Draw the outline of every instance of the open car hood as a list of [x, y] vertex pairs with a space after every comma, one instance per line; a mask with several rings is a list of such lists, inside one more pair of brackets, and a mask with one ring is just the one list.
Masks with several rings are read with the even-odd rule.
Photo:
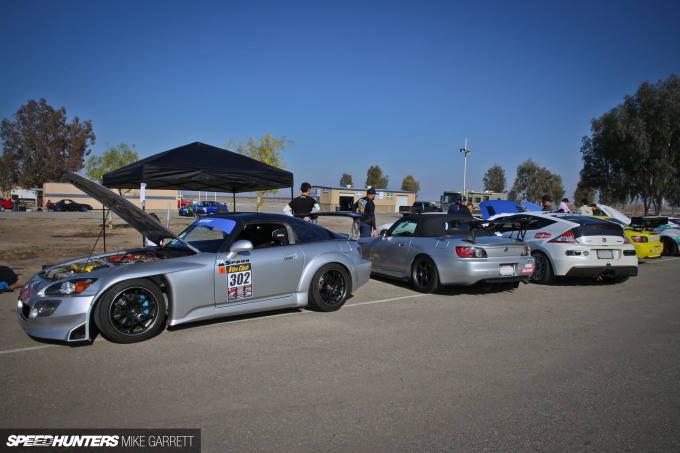
[[175, 239], [187, 245], [192, 250], [196, 250], [181, 239], [173, 232], [161, 224], [147, 213], [126, 200], [122, 197], [108, 189], [90, 180], [72, 173], [63, 176], [62, 181], [71, 183], [76, 187], [89, 195], [111, 210], [139, 232], [153, 242], [160, 245], [163, 239]]
[[527, 201], [523, 201], [519, 203], [528, 211], [542, 211], [543, 209], [541, 206]]
[[514, 214], [528, 211], [523, 206], [513, 201], [507, 200], [489, 200], [482, 202], [479, 206], [480, 210], [484, 219], [487, 219], [492, 216], [499, 214]]
[[614, 218], [626, 224], [626, 225], [630, 225], [632, 219], [617, 210], [606, 205], [598, 204], [597, 206], [603, 211], [610, 217]]

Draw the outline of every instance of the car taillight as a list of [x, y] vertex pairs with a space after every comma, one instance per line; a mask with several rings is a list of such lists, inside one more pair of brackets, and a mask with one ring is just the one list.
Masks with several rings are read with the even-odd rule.
[[359, 255], [362, 255], [362, 249], [360, 245], [357, 245], [357, 251]]
[[473, 247], [466, 247], [460, 246], [456, 248], [456, 252], [459, 257], [464, 258], [486, 258], [487, 256], [486, 252], [484, 249]]
[[648, 242], [648, 241], [647, 237], [643, 236], [631, 236], [631, 240], [634, 242], [639, 243], [643, 243]]
[[521, 254], [521, 256], [529, 256], [530, 254], [530, 247], [531, 246], [527, 245]]
[[624, 236], [624, 244], [629, 244], [631, 243], [629, 239], [628, 238]]
[[575, 239], [574, 235], [572, 230], [570, 230], [553, 239], [548, 242], [555, 243], [574, 243], [574, 244], [578, 243]]

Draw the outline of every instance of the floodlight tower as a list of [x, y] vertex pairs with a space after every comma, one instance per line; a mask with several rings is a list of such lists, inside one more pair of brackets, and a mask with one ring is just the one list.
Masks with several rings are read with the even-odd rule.
[[467, 137], [465, 140], [465, 147], [461, 149], [460, 148], [460, 152], [464, 153], [464, 186], [463, 194], [467, 199], [466, 188], [466, 163], [467, 155], [471, 153], [471, 152], [472, 151], [467, 149]]

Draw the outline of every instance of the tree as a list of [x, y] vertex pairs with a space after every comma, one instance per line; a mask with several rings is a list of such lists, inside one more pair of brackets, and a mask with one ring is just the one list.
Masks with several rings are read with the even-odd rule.
[[352, 186], [353, 184], [352, 176], [350, 174], [344, 173], [340, 179], [340, 185], [341, 187]]
[[539, 166], [530, 159], [517, 167], [517, 175], [513, 186], [508, 194], [508, 199], [515, 201], [528, 201], [539, 204], [543, 195], [550, 195], [553, 200], [559, 200], [563, 198], [565, 192], [563, 186], [561, 176], [553, 174], [545, 168]]
[[[265, 134], [264, 137], [255, 139], [251, 138], [244, 144], [240, 142], [235, 146], [235, 150], [238, 153], [275, 167], [285, 169], [286, 165], [282, 157], [281, 153], [294, 144], [292, 140], [287, 139], [285, 136], [280, 139], [273, 138], [271, 134]], [[265, 194], [276, 194], [280, 192], [277, 188], [272, 190], [256, 191], [257, 202], [256, 200], [257, 211], [260, 212], [261, 208], [265, 203]], [[228, 149], [234, 146], [233, 142], [230, 138], [227, 143], [226, 148]]]
[[584, 166], [581, 172], [581, 179], [585, 184], [598, 190], [600, 194], [600, 202], [607, 203], [637, 199], [642, 199], [646, 215], [652, 205], [659, 214], [665, 198], [671, 198], [680, 191], [680, 78], [672, 73], [667, 80], [654, 84], [643, 82], [634, 96], [625, 96], [624, 102], [591, 122], [591, 136], [584, 137], [581, 150]]
[[403, 180], [401, 188], [401, 190], [406, 191], [415, 192], [417, 193], [420, 189], [420, 187], [419, 182], [414, 179], [412, 175], [407, 175]]
[[585, 199], [588, 204], [594, 202], [597, 191], [594, 189], [584, 184], [583, 181], [579, 181], [573, 195], [573, 201], [576, 206], [580, 206], [581, 200]]
[[1, 184], [18, 185], [25, 188], [42, 187], [43, 183], [51, 181], [59, 181], [64, 174], [80, 171], [84, 164], [84, 157], [90, 153], [89, 147], [95, 143], [96, 136], [92, 131], [92, 124], [90, 120], [81, 122], [77, 116], [69, 124], [64, 106], [56, 111], [44, 98], [39, 101], [31, 100], [14, 114], [15, 121], [3, 119], [0, 130], [0, 136], [4, 142], [3, 147], [3, 163], [10, 163], [11, 176]]
[[372, 187], [378, 189], [387, 187], [389, 178], [386, 174], [384, 177], [382, 171], [378, 165], [370, 167], [367, 172], [366, 187]]
[[505, 173], [504, 169], [497, 164], [494, 164], [487, 172], [483, 178], [484, 190], [501, 193], [505, 192], [506, 180]]
[[138, 153], [134, 151], [135, 145], [133, 144], [131, 149], [126, 143], [122, 143], [113, 147], [109, 146], [106, 152], [101, 156], [91, 155], [86, 163], [86, 176], [90, 179], [101, 183], [103, 175], [110, 172], [131, 164], [139, 160]]

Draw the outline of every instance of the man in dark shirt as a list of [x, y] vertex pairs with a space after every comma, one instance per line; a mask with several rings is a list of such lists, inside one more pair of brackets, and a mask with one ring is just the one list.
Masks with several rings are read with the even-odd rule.
[[542, 198], [542, 203], [543, 207], [542, 211], [553, 212], [557, 212], [558, 209], [556, 205], [553, 204], [553, 201], [550, 195], [544, 195]]
[[367, 196], [361, 198], [354, 204], [352, 210], [353, 212], [362, 214], [359, 227], [360, 229], [360, 237], [370, 237], [373, 235], [377, 235], [377, 230], [375, 218], [375, 208], [374, 199], [376, 195], [376, 191], [373, 187], [367, 190]]
[[461, 208], [462, 207], [466, 207], [466, 198], [467, 197], [463, 196], [455, 203], [451, 205], [450, 206], [448, 210], [448, 214], [453, 214], [458, 213], [458, 212]]
[[[309, 196], [311, 189], [311, 185], [305, 181], [300, 187], [301, 195], [295, 198], [285, 206], [283, 210], [285, 214], [292, 216], [298, 214], [320, 212], [321, 210], [317, 202], [314, 198]], [[304, 220], [310, 221], [312, 219], [307, 215]]]

